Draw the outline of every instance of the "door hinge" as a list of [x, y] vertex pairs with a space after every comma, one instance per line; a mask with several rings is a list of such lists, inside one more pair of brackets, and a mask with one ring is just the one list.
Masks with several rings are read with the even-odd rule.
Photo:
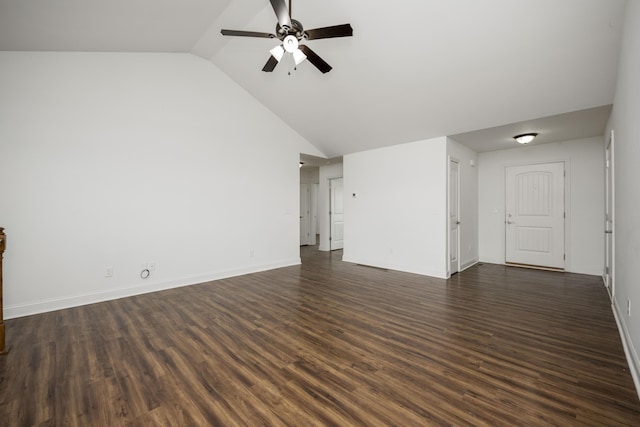
[[566, 260], [566, 254], [563, 254], [563, 260]]
[[563, 212], [563, 218], [566, 219], [566, 212]]

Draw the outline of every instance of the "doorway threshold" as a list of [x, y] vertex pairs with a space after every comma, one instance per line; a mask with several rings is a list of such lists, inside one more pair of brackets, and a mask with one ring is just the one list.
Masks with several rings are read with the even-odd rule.
[[551, 267], [545, 266], [541, 266], [528, 264], [514, 263], [510, 262], [506, 262], [505, 265], [508, 266], [516, 267], [534, 269], [539, 270], [552, 271], [559, 272], [563, 272], [566, 270], [563, 268]]

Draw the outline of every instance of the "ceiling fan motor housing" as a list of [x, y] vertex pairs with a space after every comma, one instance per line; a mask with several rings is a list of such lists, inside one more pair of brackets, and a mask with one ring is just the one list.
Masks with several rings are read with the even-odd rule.
[[289, 35], [295, 36], [299, 41], [306, 37], [306, 34], [304, 33], [304, 29], [301, 23], [295, 19], [291, 19], [291, 26], [290, 28], [286, 26], [281, 26], [280, 23], [277, 23], [276, 28], [276, 33], [279, 39], [282, 40]]

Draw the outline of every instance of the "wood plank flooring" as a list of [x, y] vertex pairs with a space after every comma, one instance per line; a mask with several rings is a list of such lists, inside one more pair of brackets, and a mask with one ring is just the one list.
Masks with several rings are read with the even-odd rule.
[[640, 426], [640, 404], [630, 376], [606, 292], [599, 277], [482, 264], [445, 280], [371, 268], [340, 262], [341, 252], [323, 253], [303, 247], [303, 265], [7, 321], [7, 342], [12, 348], [8, 356], [0, 358], [0, 426], [422, 426], [433, 425], [480, 426]]

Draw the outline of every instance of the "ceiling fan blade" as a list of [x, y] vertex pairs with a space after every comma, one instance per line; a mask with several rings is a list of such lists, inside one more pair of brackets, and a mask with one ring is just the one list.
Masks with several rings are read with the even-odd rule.
[[306, 45], [300, 45], [299, 48], [306, 56], [308, 61], [318, 68], [323, 74], [331, 71], [332, 67], [321, 58]]
[[318, 28], [305, 31], [307, 40], [330, 38], [343, 37], [353, 36], [353, 30], [350, 24], [344, 24], [340, 25]]
[[262, 71], [267, 72], [272, 72], [278, 64], [279, 63], [277, 59], [272, 56], [270, 56], [267, 62], [263, 68]]
[[222, 29], [221, 34], [225, 36], [238, 36], [249, 37], [270, 38], [276, 38], [275, 34], [268, 33], [248, 31], [232, 30]]
[[287, 6], [284, 0], [270, 0], [272, 6], [277, 17], [279, 23], [281, 27], [285, 27], [291, 28], [291, 20]]

